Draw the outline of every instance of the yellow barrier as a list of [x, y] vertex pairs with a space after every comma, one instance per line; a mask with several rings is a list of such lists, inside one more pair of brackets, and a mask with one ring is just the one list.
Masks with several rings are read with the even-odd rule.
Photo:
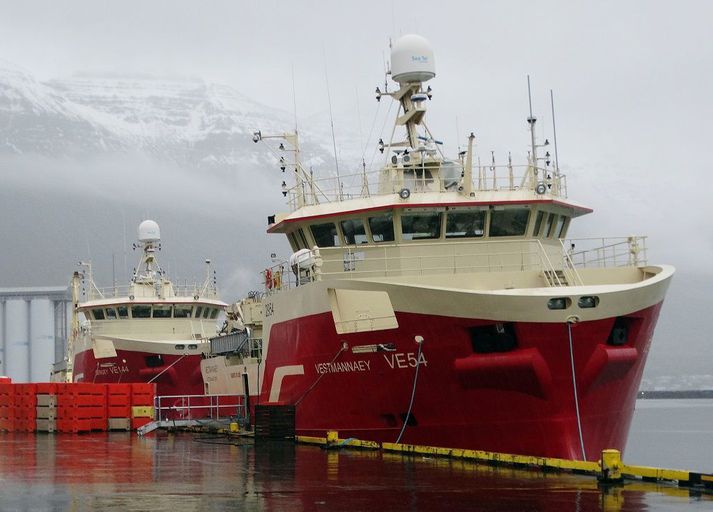
[[619, 450], [603, 450], [600, 461], [595, 462], [532, 456], [528, 456], [473, 450], [402, 444], [384, 442], [380, 444], [372, 441], [365, 441], [351, 438], [339, 439], [337, 431], [329, 431], [326, 438], [305, 436], [296, 436], [297, 443], [325, 446], [329, 448], [356, 448], [378, 450], [389, 453], [397, 453], [411, 455], [424, 455], [478, 462], [495, 465], [538, 468], [544, 470], [570, 471], [597, 477], [600, 482], [610, 484], [619, 483], [626, 479], [663, 482], [672, 481], [681, 486], [700, 486], [713, 490], [713, 475], [680, 470], [630, 465], [623, 464]]

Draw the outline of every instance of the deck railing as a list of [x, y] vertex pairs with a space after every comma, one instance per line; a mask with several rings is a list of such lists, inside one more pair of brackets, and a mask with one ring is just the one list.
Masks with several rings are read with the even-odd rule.
[[[296, 210], [302, 201], [306, 205], [320, 204], [367, 197], [379, 194], [397, 193], [404, 187], [413, 192], [443, 192], [455, 190], [463, 167], [459, 161], [447, 163], [457, 170], [455, 178], [445, 178], [438, 175], [438, 167], [434, 168], [429, 166], [412, 168], [413, 175], [403, 176], [403, 169], [396, 166], [388, 166], [377, 171], [359, 172], [321, 178], [313, 178], [283, 189], [287, 197], [287, 202], [291, 211]], [[567, 184], [566, 175], [556, 173], [551, 169], [521, 165], [482, 165], [473, 167], [472, 191], [476, 192], [534, 190], [542, 182], [546, 187], [546, 195], [562, 198], [567, 198]], [[428, 174], [431, 170], [435, 171], [434, 175]]]
[[301, 269], [298, 277], [286, 262], [278, 263], [262, 272], [266, 293], [273, 293], [313, 281], [324, 279], [366, 278], [398, 276], [501, 272], [542, 271], [549, 286], [561, 286], [569, 284], [582, 284], [582, 280], [572, 262], [570, 254], [557, 245], [543, 243], [538, 239], [520, 240], [494, 240], [472, 243], [453, 242], [435, 243], [382, 244], [319, 249], [313, 252], [313, 259], [319, 263], [309, 269]]
[[[165, 295], [166, 289], [160, 285], [150, 288], [153, 290], [157, 290], [156, 294], [151, 296], [152, 298], [159, 297], [169, 299], [173, 297], [198, 297], [214, 299], [218, 298], [217, 289], [212, 286], [193, 284], [178, 285], [174, 284], [171, 287], [172, 295]], [[122, 297], [128, 297], [133, 295], [132, 286], [128, 285], [98, 288], [93, 282], [86, 288], [84, 300], [98, 300]]]
[[582, 268], [597, 267], [645, 266], [647, 262], [647, 236], [629, 236], [627, 237], [566, 239], [562, 241], [563, 250], [570, 260], [573, 266]]

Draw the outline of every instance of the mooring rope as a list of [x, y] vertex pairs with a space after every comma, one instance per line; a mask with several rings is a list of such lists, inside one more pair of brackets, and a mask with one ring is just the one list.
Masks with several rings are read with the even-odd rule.
[[568, 321], [567, 323], [569, 339], [569, 347], [572, 375], [573, 391], [574, 397], [578, 431], [580, 442], [582, 456], [582, 460], [587, 460], [582, 430], [577, 388], [576, 375], [573, 351], [573, 343], [571, 325], [572, 327], [572, 322]]
[[[320, 374], [313, 384], [298, 398], [294, 405], [297, 406], [303, 399], [319, 382], [324, 376], [328, 372], [325, 372]], [[347, 349], [346, 343], [344, 343], [339, 350], [332, 359], [329, 364], [330, 365], [335, 362], [339, 355]]]
[[411, 416], [411, 413], [414, 401], [417, 383], [420, 365], [423, 341], [423, 338], [417, 337], [418, 349], [416, 360], [416, 365], [410, 401], [407, 413], [405, 418], [404, 418], [402, 427], [398, 437], [395, 444], [399, 444], [404, 433], [409, 420]]

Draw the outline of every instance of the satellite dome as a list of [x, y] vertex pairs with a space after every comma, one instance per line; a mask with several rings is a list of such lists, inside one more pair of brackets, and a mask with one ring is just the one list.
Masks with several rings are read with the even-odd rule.
[[145, 220], [139, 225], [138, 230], [138, 240], [141, 242], [156, 242], [160, 240], [160, 232], [159, 225], [155, 221], [151, 220]]
[[391, 72], [393, 80], [400, 83], [426, 82], [435, 76], [435, 64], [433, 50], [428, 40], [421, 36], [413, 34], [409, 34], [401, 37], [393, 43], [391, 51]]

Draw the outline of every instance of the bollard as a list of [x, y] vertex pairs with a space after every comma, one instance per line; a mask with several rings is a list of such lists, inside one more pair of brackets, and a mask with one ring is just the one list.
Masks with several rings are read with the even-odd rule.
[[327, 446], [331, 446], [336, 444], [338, 441], [338, 432], [336, 431], [327, 431], [326, 442]]
[[612, 449], [606, 449], [602, 451], [601, 458], [601, 472], [599, 476], [599, 480], [604, 483], [617, 483], [622, 482], [623, 479], [621, 471], [622, 465], [621, 454], [618, 450]]

